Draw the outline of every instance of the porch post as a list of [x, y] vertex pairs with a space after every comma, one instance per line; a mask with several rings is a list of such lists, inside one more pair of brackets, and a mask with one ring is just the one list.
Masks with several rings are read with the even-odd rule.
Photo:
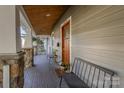
[[25, 53], [21, 52], [21, 44], [20, 27], [20, 21], [19, 10], [19, 6], [11, 5], [5, 6], [7, 5], [2, 5], [4, 6], [0, 6], [0, 38], [0, 85], [1, 85], [0, 87], [7, 87], [5, 88], [11, 87], [15, 88], [19, 87], [23, 87], [24, 81], [24, 65], [23, 67], [24, 61], [24, 54]]

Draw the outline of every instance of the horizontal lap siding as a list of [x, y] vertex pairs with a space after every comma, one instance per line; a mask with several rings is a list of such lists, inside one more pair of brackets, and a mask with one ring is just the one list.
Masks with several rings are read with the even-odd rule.
[[71, 56], [73, 61], [74, 57], [80, 57], [83, 59], [90, 61], [94, 63], [113, 70], [117, 72], [119, 74], [120, 78], [120, 87], [124, 87], [124, 6], [72, 6], [65, 14], [60, 20], [53, 30], [59, 34], [55, 34], [59, 36], [60, 33], [58, 33], [60, 24], [67, 18], [71, 15], [72, 17], [72, 41], [71, 40], [72, 44], [71, 46], [72, 54]]

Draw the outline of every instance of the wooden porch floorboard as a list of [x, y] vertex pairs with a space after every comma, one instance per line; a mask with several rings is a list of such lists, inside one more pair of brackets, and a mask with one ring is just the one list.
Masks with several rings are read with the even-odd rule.
[[[56, 76], [55, 69], [55, 64], [51, 63], [53, 64], [49, 64], [48, 60], [46, 55], [37, 55], [39, 56], [35, 56], [34, 59], [35, 66], [27, 69], [25, 69], [24, 80], [25, 78], [24, 83], [24, 88], [58, 88], [59, 84], [59, 80], [61, 80]], [[68, 87], [64, 80], [63, 80], [62, 84], [62, 88], [68, 88]]]

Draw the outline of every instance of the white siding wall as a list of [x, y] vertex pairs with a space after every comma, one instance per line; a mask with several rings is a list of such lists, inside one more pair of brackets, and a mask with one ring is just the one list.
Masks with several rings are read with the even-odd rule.
[[[74, 57], [80, 57], [86, 60], [90, 61], [94, 63], [113, 70], [113, 71], [117, 72], [120, 78], [120, 87], [124, 87], [124, 6], [73, 6], [69, 8], [69, 9], [56, 25], [54, 29], [52, 30], [56, 33], [55, 35], [58, 41], [59, 39], [61, 43], [59, 28], [60, 30], [60, 25], [70, 16], [72, 16], [72, 46], [71, 44], [72, 51], [72, 55], [71, 53], [72, 61]], [[61, 52], [61, 47], [60, 50]]]

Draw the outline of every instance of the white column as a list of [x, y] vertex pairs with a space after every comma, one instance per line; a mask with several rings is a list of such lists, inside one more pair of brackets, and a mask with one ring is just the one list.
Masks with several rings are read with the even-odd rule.
[[3, 88], [9, 88], [10, 86], [10, 73], [8, 72], [10, 72], [9, 68], [10, 70], [9, 65], [4, 65], [3, 68]]
[[20, 51], [21, 50], [21, 46], [19, 45], [21, 45], [20, 34], [20, 24], [19, 20], [20, 20], [17, 10], [16, 6], [12, 5], [2, 5], [4, 6], [0, 6], [0, 53], [16, 53]]

